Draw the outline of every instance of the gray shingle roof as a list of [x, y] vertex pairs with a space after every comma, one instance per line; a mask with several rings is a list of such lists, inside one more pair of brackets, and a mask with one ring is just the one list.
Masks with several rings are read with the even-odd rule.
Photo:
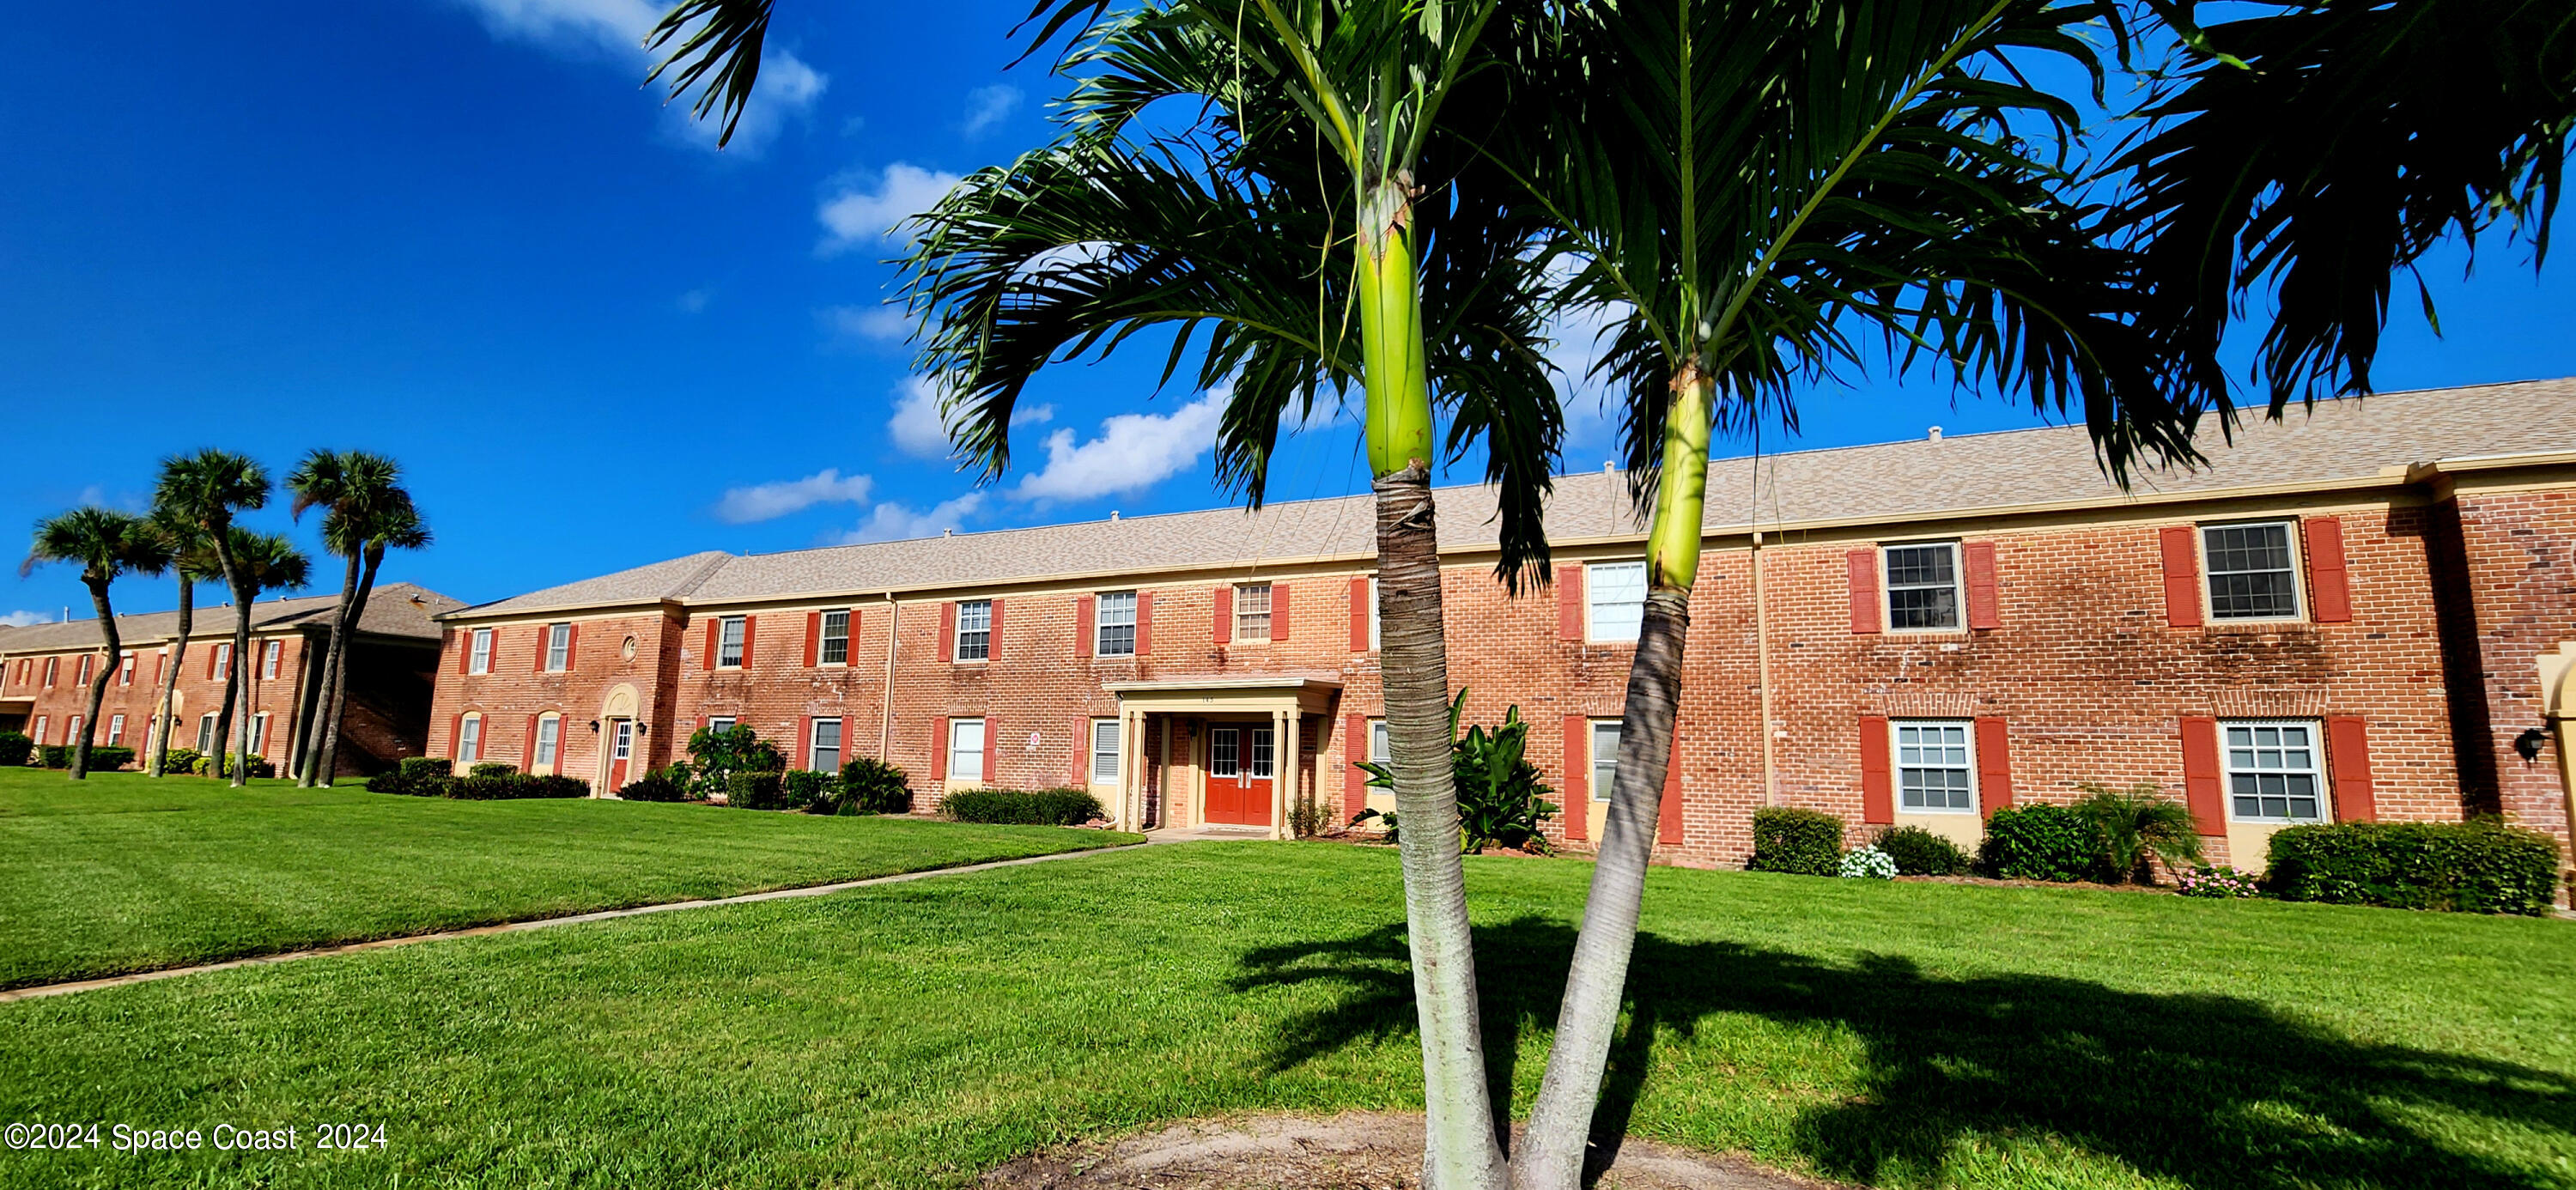
[[[1365, 495], [1276, 504], [1252, 512], [1229, 508], [757, 555], [695, 554], [465, 609], [478, 615], [671, 600], [705, 603], [1009, 582], [1125, 571], [1261, 565], [1320, 558], [1365, 558], [1374, 552], [1372, 499]], [[1980, 510], [2057, 503], [2113, 505], [2131, 499], [2103, 476], [2082, 427], [2061, 426], [1719, 460], [1711, 468], [1707, 519], [1710, 533], [1824, 522], [1903, 522]], [[2202, 428], [2201, 445], [2211, 462], [2199, 470], [2150, 472], [2133, 478], [2133, 495], [2221, 490], [2284, 482], [2368, 479], [2394, 467], [2452, 457], [2576, 449], [2576, 378], [2384, 394], [2289, 411], [2280, 423], [2249, 417], [2228, 444], [2213, 423]], [[1636, 534], [1643, 528], [1629, 507], [1623, 474], [1583, 473], [1559, 478], [1547, 515], [1549, 536], [1559, 542]], [[1439, 491], [1442, 550], [1470, 552], [1497, 544], [1495, 490], [1478, 484]]]
[[[374, 590], [357, 629], [363, 634], [437, 641], [442, 630], [432, 617], [463, 607], [463, 602], [407, 582], [381, 583]], [[102, 644], [96, 618], [0, 630], [0, 653], [49, 652], [94, 648]], [[335, 593], [268, 600], [254, 605], [251, 621], [254, 632], [304, 627], [327, 627], [339, 596]], [[127, 648], [164, 641], [176, 633], [176, 610], [117, 616], [120, 639]], [[234, 609], [228, 605], [197, 606], [191, 625], [192, 641], [228, 636], [234, 629]]]

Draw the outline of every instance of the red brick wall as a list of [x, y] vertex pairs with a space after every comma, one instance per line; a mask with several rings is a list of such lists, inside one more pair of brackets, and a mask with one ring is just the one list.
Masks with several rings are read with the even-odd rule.
[[[620, 685], [634, 690], [638, 717], [649, 726], [630, 765], [631, 777], [669, 760], [678, 742], [668, 737], [668, 708], [656, 701], [667, 681], [663, 671], [666, 652], [677, 649], [675, 621], [656, 610], [632, 614], [521, 621], [496, 625], [489, 673], [464, 674], [472, 628], [450, 632], [440, 658], [426, 732], [426, 755], [454, 757], [459, 717], [472, 712], [485, 716], [479, 758], [529, 767], [529, 717], [551, 713], [563, 716], [556, 772], [595, 781], [601, 771], [605, 734], [590, 729]], [[569, 667], [550, 673], [540, 668], [540, 631], [548, 624], [568, 621], [577, 626]], [[630, 657], [625, 646], [630, 637], [635, 645]]]
[[2458, 534], [2458, 559], [2463, 568], [2473, 633], [2458, 651], [2464, 663], [2455, 670], [2464, 694], [2482, 705], [2483, 724], [2469, 707], [2458, 717], [2479, 729], [2459, 741], [2465, 769], [2478, 770], [2482, 793], [2508, 821], [2555, 834], [2564, 850], [2570, 843], [2568, 795], [2554, 756], [2545, 751], [2536, 762], [2526, 762], [2511, 750], [2514, 737], [2543, 721], [2537, 657], [2576, 637], [2576, 493], [2565, 490], [2483, 490], [2463, 486], [2456, 494], [2445, 526]]
[[[269, 712], [271, 720], [261, 754], [283, 765], [299, 722], [298, 689], [306, 661], [307, 642], [300, 633], [252, 639], [251, 702], [245, 713]], [[27, 655], [29, 681], [19, 682], [19, 657], [8, 658], [2, 695], [33, 698], [26, 729], [32, 732], [39, 716], [47, 720], [45, 744], [66, 744], [70, 719], [86, 713], [88, 689], [75, 681], [81, 651], [59, 652], [57, 680], [51, 688], [41, 684], [46, 654]], [[136, 748], [140, 767], [146, 730], [160, 686], [156, 658], [163, 646], [156, 643], [128, 649], [137, 662], [130, 686], [111, 679], [99, 712], [95, 743], [105, 745], [114, 715], [126, 715], [125, 746]], [[219, 638], [193, 637], [188, 645], [176, 688], [179, 723], [174, 746], [195, 747], [199, 716], [220, 710], [225, 683], [208, 675], [208, 662], [218, 645], [230, 643], [229, 634]], [[281, 654], [275, 679], [265, 678], [257, 663], [267, 639], [280, 641]], [[104, 653], [91, 653], [99, 664], [106, 664]]]

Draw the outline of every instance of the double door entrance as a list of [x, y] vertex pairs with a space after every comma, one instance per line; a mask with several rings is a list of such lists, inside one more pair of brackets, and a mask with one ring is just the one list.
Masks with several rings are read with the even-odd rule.
[[1210, 726], [1205, 791], [1205, 818], [1209, 824], [1270, 826], [1276, 749], [1273, 726], [1226, 725]]

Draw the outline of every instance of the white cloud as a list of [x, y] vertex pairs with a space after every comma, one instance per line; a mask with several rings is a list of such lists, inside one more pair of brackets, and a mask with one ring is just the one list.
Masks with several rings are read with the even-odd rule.
[[828, 233], [816, 249], [827, 256], [865, 246], [884, 246], [910, 237], [910, 230], [902, 226], [930, 209], [946, 192], [960, 181], [960, 175], [929, 170], [904, 162], [894, 162], [872, 181], [863, 175], [849, 179], [819, 206], [816, 216]]
[[727, 490], [711, 510], [718, 519], [731, 524], [753, 523], [788, 515], [822, 503], [860, 503], [867, 499], [873, 482], [868, 475], [840, 476], [836, 469], [826, 469], [808, 477]]
[[25, 610], [19, 610], [0, 615], [0, 626], [13, 627], [20, 627], [53, 622], [53, 618], [47, 613]]
[[1017, 426], [1048, 423], [1054, 419], [1055, 413], [1053, 404], [1039, 404], [1041, 405], [1015, 408], [1010, 420], [1011, 426]]
[[1035, 501], [1079, 500], [1148, 487], [1192, 466], [1211, 447], [1229, 392], [1221, 387], [1168, 414], [1119, 414], [1102, 421], [1100, 435], [1080, 444], [1072, 428], [1056, 430], [1046, 441], [1047, 463], [1043, 469], [1021, 480], [1012, 491], [1017, 498]]
[[834, 340], [879, 345], [899, 345], [911, 336], [915, 325], [902, 306], [890, 305], [865, 306], [839, 305], [817, 311], [817, 318]]
[[962, 521], [976, 511], [984, 500], [984, 493], [972, 492], [917, 512], [900, 503], [883, 503], [873, 508], [868, 519], [855, 528], [832, 539], [836, 544], [856, 544], [937, 536], [946, 530], [960, 527]]
[[926, 458], [944, 458], [952, 452], [950, 440], [940, 407], [940, 392], [930, 377], [911, 376], [900, 386], [895, 410], [887, 426], [896, 445], [907, 453]]
[[[664, 7], [649, 0], [458, 0], [479, 15], [494, 38], [529, 43], [551, 51], [610, 62], [643, 75], [658, 59], [641, 44], [663, 15]], [[786, 51], [772, 51], [763, 55], [759, 82], [737, 128], [731, 150], [753, 155], [779, 132], [788, 118], [807, 111], [828, 86], [829, 78]], [[720, 123], [695, 119], [684, 104], [673, 103], [667, 110], [682, 138], [708, 149], [715, 149]]]
[[1024, 98], [1018, 88], [1005, 84], [995, 84], [970, 91], [968, 98], [968, 111], [961, 128], [962, 135], [969, 138], [977, 137], [1012, 114]]

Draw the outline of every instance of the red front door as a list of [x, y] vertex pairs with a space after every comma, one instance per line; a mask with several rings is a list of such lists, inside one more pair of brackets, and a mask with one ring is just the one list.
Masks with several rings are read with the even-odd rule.
[[633, 744], [633, 721], [628, 719], [613, 719], [610, 726], [610, 762], [607, 792], [614, 793], [629, 783], [628, 776]]
[[1274, 753], [1274, 730], [1269, 727], [1217, 726], [1210, 731], [1206, 805], [1206, 819], [1211, 824], [1266, 826], [1270, 823]]

